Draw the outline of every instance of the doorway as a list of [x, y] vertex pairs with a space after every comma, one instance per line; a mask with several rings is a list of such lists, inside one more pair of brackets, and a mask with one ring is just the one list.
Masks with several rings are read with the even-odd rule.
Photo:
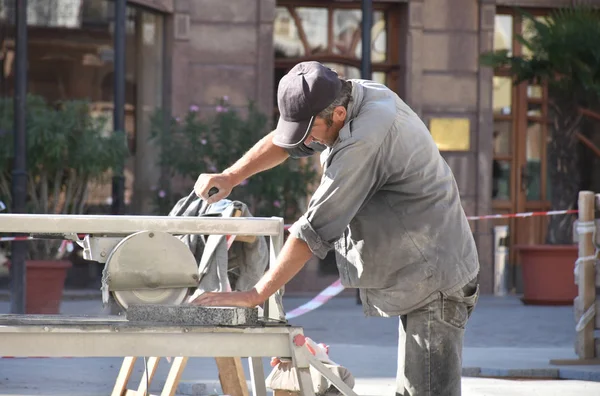
[[[526, 82], [515, 85], [507, 70], [500, 69], [494, 70], [493, 85], [493, 108], [494, 118], [493, 141], [493, 173], [492, 206], [494, 214], [505, 214], [548, 210], [550, 206], [549, 198], [551, 186], [548, 182], [547, 155], [548, 123], [548, 95], [546, 86], [530, 84]], [[518, 245], [523, 245], [543, 243], [546, 236], [547, 216], [499, 220], [493, 225], [509, 225], [509, 262], [511, 266], [511, 275], [508, 288], [518, 292], [521, 288], [520, 273], [518, 266], [519, 259], [513, 248]], [[498, 8], [495, 19], [494, 50], [505, 49], [516, 55], [526, 55], [527, 49], [517, 39], [518, 34], [528, 34], [528, 21], [522, 19], [514, 10]], [[533, 12], [537, 16], [542, 17], [544, 12]]]

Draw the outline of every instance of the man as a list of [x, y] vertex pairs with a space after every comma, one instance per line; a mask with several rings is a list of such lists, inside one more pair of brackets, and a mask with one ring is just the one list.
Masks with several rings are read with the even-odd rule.
[[[359, 288], [366, 316], [401, 316], [400, 325], [397, 394], [454, 396], [461, 393], [461, 360], [464, 329], [478, 297], [477, 277], [479, 266], [476, 248], [452, 172], [441, 156], [426, 127], [414, 112], [391, 90], [373, 81], [340, 79], [334, 71], [317, 62], [305, 62], [297, 65], [280, 81], [278, 89], [279, 122], [275, 130], [262, 139], [231, 167], [220, 174], [201, 174], [196, 182], [195, 191], [202, 198], [214, 202], [224, 198], [244, 179], [282, 163], [289, 157], [302, 157], [321, 151], [323, 173], [321, 182], [311, 199], [306, 213], [295, 223], [274, 267], [270, 269], [250, 292], [206, 293], [194, 302], [199, 305], [252, 307], [262, 303], [291, 279], [314, 254], [322, 259], [334, 247], [341, 280], [345, 287]], [[220, 191], [210, 199], [206, 193], [215, 186]]]

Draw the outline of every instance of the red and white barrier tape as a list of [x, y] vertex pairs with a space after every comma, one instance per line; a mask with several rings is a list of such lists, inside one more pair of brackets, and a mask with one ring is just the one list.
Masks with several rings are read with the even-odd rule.
[[291, 319], [299, 316], [318, 308], [331, 299], [343, 291], [345, 288], [341, 283], [339, 279], [333, 283], [325, 289], [310, 301], [295, 309], [291, 311], [286, 314], [286, 319]]
[[0, 242], [23, 241], [26, 240], [32, 240], [36, 239], [35, 237], [27, 236], [18, 236], [16, 237], [0, 237]]
[[548, 211], [528, 212], [508, 214], [485, 215], [483, 216], [468, 216], [467, 219], [470, 220], [499, 219], [508, 218], [522, 218], [538, 216], [549, 216], [570, 214], [574, 214], [578, 213], [578, 210], [561, 210], [557, 211]]

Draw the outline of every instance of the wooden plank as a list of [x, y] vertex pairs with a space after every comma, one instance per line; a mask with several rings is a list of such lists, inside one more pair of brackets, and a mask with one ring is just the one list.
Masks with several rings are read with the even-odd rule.
[[[593, 304], [596, 298], [595, 293], [596, 290], [595, 283], [596, 276], [595, 271], [595, 260], [586, 260], [579, 263], [579, 270], [578, 295], [583, 305], [584, 312]], [[592, 320], [582, 329], [577, 334], [577, 354], [580, 359], [593, 359], [595, 356], [594, 329], [594, 321]], [[578, 203], [580, 222], [593, 222], [595, 215], [595, 194], [590, 191], [580, 191]], [[595, 249], [592, 232], [580, 234], [579, 247], [579, 257], [587, 257], [595, 254]]]
[[[239, 242], [252, 243], [256, 242], [257, 236], [253, 235], [238, 235], [235, 240]], [[242, 213], [242, 211], [238, 209], [235, 209], [232, 215], [232, 217], [241, 217]]]
[[215, 358], [219, 373], [219, 378], [223, 393], [232, 396], [249, 396], [248, 387], [246, 381], [241, 359], [240, 357], [217, 357]]
[[162, 391], [160, 396], [175, 396], [177, 388], [183, 372], [187, 364], [189, 357], [175, 357], [165, 383]]
[[125, 357], [124, 359], [113, 389], [111, 396], [122, 396], [126, 394], [126, 387], [129, 380], [136, 361], [137, 357]]

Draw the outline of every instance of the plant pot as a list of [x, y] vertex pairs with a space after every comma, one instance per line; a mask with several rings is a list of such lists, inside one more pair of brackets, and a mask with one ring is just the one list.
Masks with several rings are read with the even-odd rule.
[[578, 255], [578, 245], [522, 245], [514, 247], [519, 253], [522, 272], [523, 284], [523, 293], [522, 302], [527, 305], [572, 305], [574, 299], [578, 293], [578, 289], [574, 279], [574, 268]]
[[[72, 265], [70, 261], [47, 260], [26, 260], [26, 292], [25, 313], [30, 314], [59, 314], [67, 271]], [[10, 266], [10, 262], [6, 264]]]

